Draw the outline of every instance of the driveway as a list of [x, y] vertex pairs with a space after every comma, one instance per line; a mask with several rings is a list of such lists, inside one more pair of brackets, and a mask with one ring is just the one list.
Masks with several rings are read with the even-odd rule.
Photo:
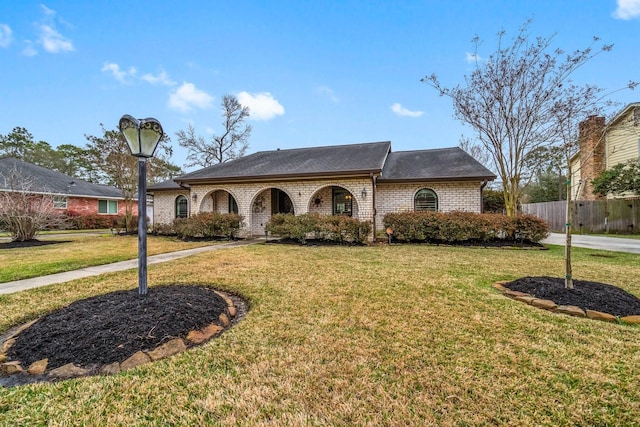
[[[605, 236], [579, 235], [574, 234], [572, 237], [572, 246], [593, 249], [640, 254], [640, 239], [620, 238]], [[557, 233], [552, 233], [549, 237], [543, 240], [541, 243], [565, 246], [565, 234]]]

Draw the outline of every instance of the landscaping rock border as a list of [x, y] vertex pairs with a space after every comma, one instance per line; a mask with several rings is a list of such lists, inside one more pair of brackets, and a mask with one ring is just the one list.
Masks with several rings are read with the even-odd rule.
[[247, 303], [239, 297], [219, 291], [213, 291], [226, 302], [229, 316], [224, 313], [220, 314], [219, 320], [220, 324], [213, 323], [198, 330], [193, 330], [188, 333], [185, 339], [177, 338], [170, 340], [151, 350], [137, 352], [122, 362], [116, 362], [106, 365], [98, 365], [83, 367], [71, 363], [47, 371], [48, 358], [38, 360], [25, 369], [19, 360], [7, 361], [7, 352], [15, 342], [18, 335], [35, 323], [37, 319], [20, 326], [9, 332], [4, 340], [0, 340], [0, 386], [9, 386], [41, 382], [64, 380], [89, 375], [110, 375], [134, 368], [141, 365], [166, 358], [184, 351], [190, 346], [202, 344], [221, 333], [239, 321], [247, 312]]
[[517, 301], [525, 303], [534, 307], [561, 314], [584, 318], [609, 322], [619, 322], [627, 324], [640, 324], [640, 315], [635, 315], [620, 317], [615, 316], [611, 314], [593, 310], [584, 310], [578, 306], [566, 305], [557, 305], [554, 301], [546, 299], [541, 299], [527, 293], [510, 290], [503, 285], [510, 281], [494, 282], [493, 287], [499, 290], [504, 295]]

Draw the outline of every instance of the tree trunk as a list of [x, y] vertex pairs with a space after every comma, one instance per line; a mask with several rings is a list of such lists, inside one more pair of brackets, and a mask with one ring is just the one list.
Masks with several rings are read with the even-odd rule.
[[565, 235], [566, 236], [565, 247], [565, 288], [569, 289], [573, 289], [572, 269], [571, 256], [571, 241], [572, 237], [571, 230], [572, 225], [571, 192], [570, 173], [569, 171], [566, 182], [567, 183], [566, 212]]

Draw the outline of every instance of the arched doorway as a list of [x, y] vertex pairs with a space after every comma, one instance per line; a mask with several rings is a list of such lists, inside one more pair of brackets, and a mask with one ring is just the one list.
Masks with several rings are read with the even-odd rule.
[[310, 213], [318, 213], [322, 215], [344, 215], [358, 217], [358, 204], [356, 199], [352, 193], [346, 188], [339, 186], [327, 186], [316, 191], [310, 200], [308, 209]]
[[232, 213], [238, 213], [238, 205], [236, 200], [231, 193], [225, 190], [215, 190], [204, 197], [200, 207], [200, 212]]
[[251, 210], [252, 215], [251, 228], [253, 234], [263, 234], [265, 225], [269, 220], [272, 215], [281, 213], [295, 215], [294, 205], [291, 198], [285, 191], [278, 188], [267, 188], [258, 193], [255, 197], [252, 203]]

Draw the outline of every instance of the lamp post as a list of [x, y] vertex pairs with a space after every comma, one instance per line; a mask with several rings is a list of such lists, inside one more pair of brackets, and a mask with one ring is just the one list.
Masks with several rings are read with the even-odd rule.
[[119, 122], [119, 129], [124, 136], [127, 142], [132, 155], [138, 158], [138, 271], [138, 289], [140, 295], [147, 295], [147, 235], [146, 212], [146, 165], [147, 159], [152, 157], [163, 134], [163, 130], [160, 124], [156, 119], [150, 118], [139, 120], [129, 115], [123, 115]]

